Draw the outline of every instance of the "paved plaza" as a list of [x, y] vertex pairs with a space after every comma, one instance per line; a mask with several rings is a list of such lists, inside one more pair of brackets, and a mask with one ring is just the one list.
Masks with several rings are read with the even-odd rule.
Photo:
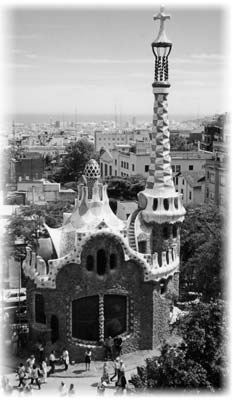
[[[54, 396], [59, 396], [59, 386], [62, 381], [66, 384], [67, 388], [69, 388], [70, 384], [74, 384], [76, 395], [85, 396], [87, 395], [92, 397], [97, 395], [97, 385], [102, 375], [104, 362], [92, 360], [90, 372], [85, 370], [85, 363], [73, 363], [71, 359], [71, 364], [66, 372], [64, 370], [64, 366], [58, 362], [56, 365], [55, 373], [47, 378], [47, 382], [41, 384], [41, 390], [38, 389], [37, 384], [33, 385], [33, 396], [46, 396], [50, 394]], [[12, 355], [11, 354], [9, 346], [6, 350], [6, 354], [1, 361], [1, 375], [5, 375], [9, 378], [10, 382], [15, 388], [13, 395], [20, 395], [20, 393], [16, 387], [18, 384], [18, 378], [15, 372], [20, 362], [25, 364], [28, 354], [20, 358]], [[124, 362], [126, 369], [126, 379], [128, 380], [136, 371], [136, 367], [144, 364], [146, 358], [159, 355], [159, 348], [154, 350], [147, 350], [139, 351], [129, 354], [125, 354], [121, 357]], [[114, 381], [106, 386], [105, 396], [110, 396], [115, 395], [116, 390]], [[112, 361], [107, 362], [110, 375], [111, 377], [114, 373], [114, 366]], [[177, 336], [171, 336], [168, 343], [173, 344], [180, 340]]]

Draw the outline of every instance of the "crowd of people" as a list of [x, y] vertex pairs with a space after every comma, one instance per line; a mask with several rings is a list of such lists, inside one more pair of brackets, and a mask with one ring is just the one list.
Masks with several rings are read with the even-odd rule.
[[[4, 376], [3, 375], [1, 385], [4, 392], [9, 394], [16, 390], [25, 394], [29, 394], [33, 392], [35, 388], [41, 391], [41, 385], [47, 383], [47, 379], [56, 372], [56, 363], [64, 364], [64, 371], [68, 370], [70, 363], [70, 359], [68, 350], [65, 347], [57, 358], [54, 350], [51, 350], [48, 358], [45, 357], [45, 350], [43, 344], [40, 342], [37, 343], [35, 355], [28, 357], [24, 363], [20, 362], [16, 371], [18, 382], [18, 386], [13, 386], [10, 382], [8, 377]], [[103, 395], [107, 387], [110, 387], [113, 382], [116, 389], [116, 394], [124, 393], [134, 393], [135, 389], [129, 379], [128, 383], [125, 374], [125, 365], [123, 361], [120, 357], [122, 344], [122, 339], [119, 337], [113, 338], [110, 336], [106, 338], [104, 345], [105, 349], [105, 361], [103, 365], [102, 375], [98, 384], [97, 385], [97, 394]], [[65, 382], [62, 381], [59, 385], [58, 390], [61, 396], [71, 395], [75, 394], [75, 390], [73, 382], [68, 388]], [[84, 355], [85, 370], [90, 372], [92, 360], [92, 351], [88, 345]], [[16, 354], [16, 351], [13, 339], [12, 346], [13, 354]], [[13, 335], [14, 339], [17, 335]]]

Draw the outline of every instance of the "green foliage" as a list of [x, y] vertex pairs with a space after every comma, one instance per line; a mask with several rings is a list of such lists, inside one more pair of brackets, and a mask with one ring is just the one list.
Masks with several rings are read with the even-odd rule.
[[225, 311], [224, 302], [219, 301], [215, 303], [205, 304], [199, 304], [195, 306], [186, 319], [182, 320], [179, 325], [179, 333], [182, 334], [183, 340], [181, 344], [173, 346], [166, 343], [162, 347], [160, 355], [155, 357], [146, 359], [146, 366], [136, 368], [138, 373], [131, 378], [136, 388], [148, 390], [151, 389], [178, 389], [182, 391], [198, 391], [202, 389], [214, 391], [223, 389], [225, 383], [226, 369], [225, 354], [226, 356], [225, 343], [223, 334], [226, 330]]
[[108, 187], [107, 189], [109, 197], [111, 197], [117, 199], [131, 200], [135, 200], [137, 199], [137, 195], [140, 191], [144, 190], [145, 186], [146, 179], [143, 177], [139, 175], [135, 175], [135, 176], [124, 178], [118, 177], [109, 179], [108, 182]]
[[221, 297], [223, 293], [224, 283], [224, 266], [223, 247], [225, 231], [224, 230], [223, 218], [216, 206], [206, 206], [191, 208], [187, 208], [187, 213], [182, 227], [181, 236], [181, 266], [180, 283], [182, 290], [184, 287], [188, 291], [200, 292], [203, 296], [203, 299], [207, 301], [212, 298]]
[[189, 315], [185, 319], [180, 321], [178, 328], [187, 346], [187, 357], [201, 364], [207, 373], [208, 379], [212, 387], [217, 388], [221, 388], [223, 384], [226, 362], [226, 351], [225, 346], [226, 340], [227, 326], [225, 304], [222, 300], [215, 301], [217, 302], [202, 303], [195, 305]]
[[84, 138], [72, 144], [69, 144], [66, 148], [66, 154], [63, 159], [63, 164], [60, 172], [56, 173], [53, 178], [57, 181], [62, 183], [76, 181], [81, 177], [84, 172], [85, 164], [92, 158], [98, 159], [97, 155], [94, 151], [94, 145]]
[[17, 237], [24, 237], [25, 241], [31, 245], [34, 249], [36, 246], [36, 240], [37, 234], [42, 235], [47, 235], [42, 226], [44, 221], [48, 226], [53, 228], [61, 226], [63, 219], [63, 212], [71, 212], [74, 205], [68, 202], [64, 204], [63, 202], [52, 202], [46, 205], [42, 205], [20, 206], [20, 214], [16, 216], [11, 216], [8, 220], [7, 227], [4, 239], [6, 247], [8, 248], [10, 252], [13, 252], [14, 244]]

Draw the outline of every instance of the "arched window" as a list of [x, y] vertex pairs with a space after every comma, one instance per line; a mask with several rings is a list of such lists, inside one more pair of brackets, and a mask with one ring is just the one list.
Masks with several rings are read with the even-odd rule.
[[169, 201], [166, 197], [163, 202], [164, 205], [164, 209], [167, 210], [169, 209]]
[[99, 338], [99, 296], [91, 296], [89, 297], [82, 298], [72, 301], [72, 336], [76, 338], [84, 340], [97, 341]]
[[86, 267], [88, 271], [92, 271], [94, 267], [94, 260], [92, 255], [88, 255], [86, 261]]
[[101, 249], [97, 251], [97, 273], [100, 275], [104, 275], [106, 271], [106, 255], [104, 250], [102, 249]]
[[110, 269], [112, 269], [116, 268], [117, 264], [117, 255], [113, 253], [110, 255]]
[[104, 336], [105, 338], [110, 336], [114, 337], [126, 331], [126, 309], [127, 301], [126, 296], [116, 295], [105, 295], [104, 298]]
[[46, 319], [44, 307], [44, 299], [43, 295], [39, 294], [35, 294], [35, 320], [37, 323], [46, 324]]
[[156, 197], [153, 201], [153, 210], [155, 211], [157, 208], [158, 204], [158, 200]]

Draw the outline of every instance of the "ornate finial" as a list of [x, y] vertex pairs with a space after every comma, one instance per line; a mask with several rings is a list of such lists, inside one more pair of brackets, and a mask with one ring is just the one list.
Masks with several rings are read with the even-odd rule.
[[158, 35], [155, 41], [155, 42], [164, 43], [171, 43], [167, 38], [166, 36], [164, 23], [168, 18], [168, 20], [171, 18], [170, 15], [168, 15], [164, 13], [165, 7], [162, 5], [160, 8], [160, 12], [157, 14], [153, 16], [153, 20], [160, 20], [160, 27]]

